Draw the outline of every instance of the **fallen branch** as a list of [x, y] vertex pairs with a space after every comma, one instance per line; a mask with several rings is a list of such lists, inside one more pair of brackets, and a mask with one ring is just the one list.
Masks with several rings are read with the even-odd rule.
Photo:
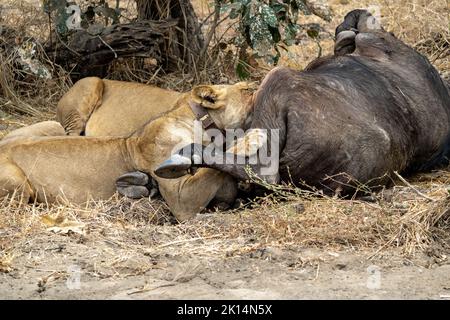
[[69, 36], [68, 42], [60, 41], [46, 48], [46, 52], [50, 59], [63, 67], [67, 70], [73, 70], [74, 79], [89, 76], [97, 76], [102, 77], [106, 76], [107, 68], [112, 61], [119, 58], [136, 57], [152, 58], [156, 60], [159, 65], [167, 65], [171, 57], [167, 53], [168, 42], [176, 28], [179, 20], [173, 19], [162, 21], [139, 21], [131, 23], [114, 25], [104, 28], [99, 34], [92, 34], [85, 30], [80, 30]]
[[433, 202], [436, 201], [436, 200], [428, 196], [421, 192], [404, 179], [397, 171], [394, 171], [394, 173], [406, 186], [410, 188], [416, 193], [420, 196], [428, 200]]

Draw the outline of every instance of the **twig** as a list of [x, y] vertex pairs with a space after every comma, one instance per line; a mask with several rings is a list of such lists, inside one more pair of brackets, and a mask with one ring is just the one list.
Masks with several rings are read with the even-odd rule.
[[77, 52], [68, 46], [61, 38], [58, 32], [55, 32], [55, 35], [56, 33], [58, 39], [62, 45], [68, 49], [68, 50], [74, 54], [79, 57], [81, 57], [81, 54]]
[[213, 23], [208, 33], [204, 44], [203, 47], [200, 52], [200, 57], [204, 57], [203, 56], [206, 52], [212, 39], [217, 27], [219, 23], [218, 24], [220, 17], [220, 10], [221, 6], [220, 1], [216, 0], [215, 2], [214, 17]]
[[221, 234], [217, 235], [216, 235], [208, 237], [200, 237], [188, 239], [183, 240], [179, 240], [171, 242], [159, 246], [156, 248], [162, 248], [176, 244], [184, 243], [189, 242], [194, 242], [200, 240], [215, 238], [222, 236]]
[[379, 252], [380, 252], [385, 248], [391, 244], [396, 238], [398, 238], [400, 231], [396, 236], [392, 238], [388, 241], [384, 243], [381, 247], [376, 250], [376, 252], [371, 255], [367, 258], [367, 260], [371, 260], [376, 256], [377, 256]]
[[103, 40], [101, 36], [97, 35], [99, 36], [97, 36], [103, 43], [104, 44], [114, 53], [115, 59], [119, 58], [118, 57], [118, 56], [115, 50], [107, 43]]
[[50, 47], [53, 47], [52, 34], [52, 25], [51, 16], [51, 12], [48, 12], [49, 28], [49, 33]]
[[406, 186], [410, 188], [420, 196], [428, 200], [433, 202], [436, 201], [436, 200], [428, 196], [421, 192], [404, 179], [397, 171], [394, 171], [394, 173]]
[[165, 284], [153, 287], [147, 287], [145, 286], [141, 289], [140, 289], [127, 293], [127, 295], [131, 295], [135, 294], [142, 293], [154, 290], [160, 288], [174, 286], [178, 283], [173, 282], [171, 283]]
[[203, 21], [201, 21], [197, 30], [201, 30], [201, 29], [206, 22], [215, 14], [215, 11], [211, 12]]
[[317, 264], [317, 265], [315, 277], [313, 280], [314, 281], [316, 281], [318, 279], [320, 268], [320, 263]]

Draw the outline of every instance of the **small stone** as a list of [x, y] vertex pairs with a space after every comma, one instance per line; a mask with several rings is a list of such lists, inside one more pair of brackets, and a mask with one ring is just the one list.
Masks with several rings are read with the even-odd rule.
[[305, 206], [301, 203], [295, 203], [297, 204], [293, 204], [293, 206], [292, 206], [296, 213], [299, 214], [303, 213], [305, 210]]
[[338, 270], [343, 270], [347, 268], [347, 265], [343, 263], [339, 263], [335, 265]]

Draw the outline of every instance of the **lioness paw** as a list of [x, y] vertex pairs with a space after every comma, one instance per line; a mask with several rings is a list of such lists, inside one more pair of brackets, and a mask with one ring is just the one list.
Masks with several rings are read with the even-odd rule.
[[240, 155], [251, 156], [253, 155], [266, 144], [267, 140], [267, 135], [264, 129], [252, 129], [247, 132], [245, 136], [237, 141], [236, 145], [232, 147], [229, 151], [236, 154]]

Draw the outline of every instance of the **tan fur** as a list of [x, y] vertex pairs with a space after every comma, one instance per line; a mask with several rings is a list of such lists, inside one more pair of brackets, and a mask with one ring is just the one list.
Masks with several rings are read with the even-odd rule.
[[254, 128], [247, 131], [244, 137], [240, 138], [235, 145], [228, 149], [227, 152], [243, 155], [249, 157], [255, 154], [264, 144], [267, 140], [267, 136], [266, 132], [262, 129]]
[[20, 137], [24, 137], [29, 136], [27, 137], [38, 136], [61, 136], [65, 135], [64, 129], [59, 122], [51, 121], [44, 121], [39, 123], [17, 129], [6, 135], [1, 141], [2, 142], [6, 141], [6, 140]]
[[206, 207], [222, 188], [235, 185], [234, 181], [227, 175], [212, 169], [200, 169], [193, 175], [187, 175], [178, 179], [170, 180], [157, 177], [152, 173], [162, 162], [178, 149], [178, 145], [193, 142], [193, 128], [195, 117], [188, 105], [189, 99], [206, 103], [205, 97], [215, 96], [215, 103], [207, 104], [212, 117], [221, 128], [236, 128], [242, 126], [251, 109], [249, 88], [244, 82], [235, 85], [223, 86], [202, 86], [194, 88], [191, 94], [186, 94], [180, 99], [173, 110], [147, 124], [130, 137], [21, 137], [0, 143], [0, 197], [11, 195], [18, 189], [23, 196], [22, 201], [32, 200], [54, 202], [62, 199], [78, 203], [82, 203], [89, 199], [107, 199], [115, 193], [115, 180], [125, 173], [138, 170], [151, 175], [157, 180], [161, 194], [168, 204], [173, 214], [180, 220], [186, 220]]
[[177, 92], [147, 85], [129, 82], [108, 80], [95, 77], [89, 77], [80, 80], [62, 97], [57, 106], [57, 119], [65, 129], [68, 135], [79, 135], [83, 133], [87, 136], [128, 136], [154, 117], [159, 116], [173, 107], [181, 94]]

